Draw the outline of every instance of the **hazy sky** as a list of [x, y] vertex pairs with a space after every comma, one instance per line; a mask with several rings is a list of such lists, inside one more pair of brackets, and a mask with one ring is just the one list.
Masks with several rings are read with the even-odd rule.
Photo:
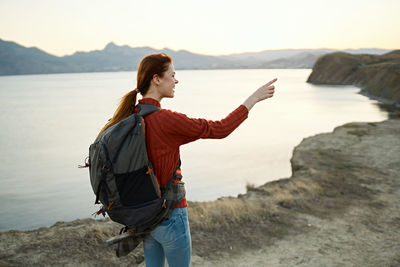
[[101, 49], [111, 40], [118, 45], [141, 46], [148, 46], [159, 49], [165, 47], [175, 50], [183, 49], [198, 53], [215, 55], [272, 49], [297, 48], [373, 48], [400, 49], [400, 0], [278, 0], [272, 1], [236, 0], [166, 0], [160, 1], [110, 0], [0, 0], [0, 39], [16, 42], [25, 46], [35, 46], [55, 55], [71, 54], [77, 51], [87, 51]]

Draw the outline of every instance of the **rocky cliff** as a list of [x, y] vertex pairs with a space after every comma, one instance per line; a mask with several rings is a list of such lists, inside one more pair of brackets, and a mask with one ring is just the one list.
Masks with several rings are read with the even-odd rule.
[[[248, 186], [248, 192], [235, 198], [222, 198], [216, 201], [188, 203], [193, 245], [193, 266], [400, 266], [400, 120], [391, 119], [380, 123], [351, 123], [338, 127], [332, 132], [305, 138], [294, 150], [292, 160], [292, 176], [257, 187]], [[52, 266], [56, 265], [75, 266], [144, 266], [142, 247], [122, 259], [115, 257], [113, 250], [103, 241], [119, 232], [120, 226], [108, 220], [83, 219], [70, 222], [59, 222], [52, 226], [30, 231], [13, 231], [0, 232], [0, 266]]]
[[400, 50], [396, 50], [383, 55], [370, 55], [364, 54], [360, 55], [356, 55], [340, 52], [327, 54], [319, 58], [315, 64], [307, 82], [318, 84], [329, 84], [354, 85], [362, 88], [362, 92], [370, 96], [391, 104], [400, 105]]

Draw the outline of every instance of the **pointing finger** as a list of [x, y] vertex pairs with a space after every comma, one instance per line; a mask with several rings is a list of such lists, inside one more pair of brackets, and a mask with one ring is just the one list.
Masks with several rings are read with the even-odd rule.
[[277, 81], [277, 78], [276, 78], [272, 80], [267, 83], [266, 86], [268, 86]]

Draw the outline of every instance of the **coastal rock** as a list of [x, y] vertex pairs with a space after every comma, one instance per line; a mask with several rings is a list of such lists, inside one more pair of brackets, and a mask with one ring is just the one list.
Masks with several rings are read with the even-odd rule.
[[[291, 177], [267, 183], [259, 187], [247, 186], [247, 194], [205, 202], [189, 202], [189, 214], [193, 246], [193, 257], [192, 266], [400, 266], [400, 120], [391, 119], [382, 122], [372, 123], [351, 123], [338, 127], [331, 133], [320, 134], [306, 138], [295, 148], [291, 160], [293, 173]], [[105, 244], [105, 240], [118, 233], [121, 226], [108, 220], [83, 219], [70, 222], [59, 222], [52, 226], [30, 231], [0, 231], [0, 266], [29, 266], [33, 265], [50, 266], [58, 265], [77, 266], [143, 266], [143, 252], [141, 247], [126, 257], [120, 259], [115, 256], [113, 250]]]
[[319, 58], [315, 64], [307, 82], [317, 84], [355, 85], [362, 88], [362, 92], [370, 96], [391, 104], [394, 103], [400, 105], [400, 50], [396, 50], [383, 55], [370, 55], [364, 54], [360, 55], [356, 55], [340, 52], [327, 54]]

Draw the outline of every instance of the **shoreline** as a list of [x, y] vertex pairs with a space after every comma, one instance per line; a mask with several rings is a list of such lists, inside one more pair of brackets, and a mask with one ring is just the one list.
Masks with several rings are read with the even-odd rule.
[[388, 111], [388, 113], [392, 112], [396, 112], [396, 111], [400, 112], [400, 102], [392, 100], [389, 100], [381, 97], [375, 96], [369, 93], [362, 87], [354, 85], [351, 85], [357, 87], [361, 90], [357, 93], [359, 94], [368, 97], [369, 99], [377, 101], [379, 103], [377, 103], [383, 110]]
[[[193, 247], [192, 266], [269, 266], [291, 266], [296, 265], [311, 266], [344, 265], [372, 266], [386, 264], [400, 264], [400, 211], [400, 163], [398, 159], [400, 152], [400, 119], [389, 119], [379, 123], [350, 123], [336, 127], [333, 132], [319, 134], [306, 138], [294, 149], [291, 161], [293, 173], [291, 177], [270, 182], [258, 187], [248, 187], [247, 193], [234, 197], [224, 197], [214, 201], [189, 203], [189, 217], [191, 226]], [[143, 265], [143, 253], [140, 247], [126, 257], [120, 259], [115, 256], [112, 248], [104, 244], [106, 239], [118, 233], [120, 226], [108, 220], [81, 219], [69, 222], [59, 222], [51, 226], [28, 231], [11, 230], [0, 232], [0, 265], [25, 265], [84, 264], [88, 266], [103, 264], [113, 266]]]
[[[382, 110], [388, 112], [388, 119], [400, 119], [400, 106], [396, 106], [392, 101], [383, 99], [369, 94], [367, 92], [363, 91], [362, 87], [355, 86], [359, 88], [358, 94], [365, 96], [373, 100], [377, 101], [376, 105]], [[84, 217], [73, 220], [67, 221], [56, 221], [52, 224], [34, 227], [27, 229], [12, 229], [0, 230], [0, 233], [10, 231], [33, 231], [54, 226], [56, 224], [64, 222], [69, 222], [77, 220], [84, 220], [88, 219], [99, 220], [105, 219], [101, 216], [95, 217], [91, 216], [89, 217]], [[194, 201], [188, 200], [189, 203], [200, 203], [205, 202], [216, 201], [220, 199], [239, 197], [244, 194], [240, 194], [228, 196], [220, 196], [215, 199], [211, 200], [198, 200]], [[283, 179], [288, 179], [280, 177], [266, 183], [277, 181]], [[253, 184], [249, 184], [245, 187], [253, 187]], [[321, 133], [317, 133], [314, 135], [323, 134], [327, 132], [322, 132]], [[292, 152], [295, 150], [296, 146], [292, 148]], [[341, 127], [339, 125], [334, 128]], [[307, 137], [303, 137], [303, 141]], [[354, 86], [356, 85], [351, 85]], [[365, 122], [360, 122], [363, 123]]]
[[[25, 220], [21, 220], [25, 223], [19, 223], [21, 218], [17, 220], [18, 216], [17, 212], [10, 210], [9, 217], [4, 219], [3, 226], [7, 226], [0, 230], [9, 230], [8, 225], [15, 229], [31, 230], [36, 229], [43, 226], [50, 226], [57, 222], [62, 220], [64, 221], [68, 221], [72, 220], [76, 218], [86, 218], [90, 217], [90, 214], [96, 210], [90, 208], [90, 204], [93, 202], [91, 198], [85, 203], [89, 203], [89, 208], [85, 207], [84, 211], [79, 214], [75, 212], [69, 213], [73, 216], [68, 217], [64, 215], [59, 217], [60, 214], [55, 209], [53, 212], [54, 215], [46, 216], [44, 217], [49, 217], [49, 220], [45, 220], [43, 220], [44, 224], [37, 224], [43, 221], [39, 217], [38, 220], [31, 220], [28, 218]], [[299, 143], [301, 139], [311, 134], [329, 131], [334, 128], [332, 126], [338, 126], [334, 124], [343, 124], [341, 123], [330, 123], [330, 127], [325, 129], [318, 129], [318, 125], [315, 126], [316, 130], [308, 134], [298, 134], [296, 142], [292, 142], [285, 147], [285, 157], [281, 164], [275, 166], [282, 166], [281, 171], [284, 167], [285, 172], [283, 173], [274, 174], [267, 176], [268, 180], [272, 179], [277, 179], [281, 177], [286, 177], [290, 176], [290, 166], [289, 161], [293, 147]], [[237, 194], [245, 192], [245, 182], [240, 182], [243, 184], [236, 186], [235, 190], [230, 191], [230, 192], [222, 190], [218, 193], [219, 190], [215, 190], [212, 199], [210, 198], [200, 199], [202, 198], [197, 196], [193, 199], [197, 201], [202, 201], [215, 200], [220, 197], [229, 196], [237, 196]], [[250, 177], [249, 180], [250, 182], [259, 185], [267, 181], [267, 180], [261, 171], [252, 176], [259, 180], [252, 181]], [[375, 108], [375, 104], [372, 104], [371, 108], [378, 114], [378, 113], [382, 114], [381, 117], [387, 117], [384, 113]], [[259, 150], [265, 153], [269, 153], [264, 149]], [[263, 162], [262, 161], [256, 164], [262, 166]], [[8, 207], [3, 210], [7, 211], [11, 207]], [[374, 117], [375, 121], [381, 120]], [[245, 174], [238, 178], [246, 177]], [[301, 75], [302, 79], [306, 76]], [[369, 115], [366, 119], [371, 118]], [[281, 149], [279, 146], [276, 150]], [[193, 196], [192, 192], [190, 192], [190, 195]], [[30, 218], [34, 218], [34, 216], [30, 216]], [[21, 225], [21, 229], [20, 227], [14, 228]], [[22, 174], [19, 176], [24, 177]], [[78, 216], [73, 215], [76, 213]], [[302, 72], [298, 74], [304, 74]], [[360, 120], [364, 120], [361, 117]], [[282, 164], [286, 164], [283, 167]], [[19, 200], [16, 197], [15, 200]], [[36, 225], [33, 228], [32, 225]], [[25, 227], [23, 226], [28, 226], [29, 228]], [[368, 100], [364, 102], [369, 102]], [[28, 191], [33, 191], [32, 189]], [[38, 214], [43, 214], [42, 212]], [[56, 219], [54, 220], [50, 220], [51, 219]], [[249, 123], [251, 122], [249, 119]], [[77, 162], [77, 164], [79, 163], [81, 162]], [[25, 195], [29, 193], [27, 192]], [[9, 218], [13, 220], [9, 220]], [[78, 158], [81, 159], [81, 157]], [[66, 192], [68, 191], [63, 191]]]
[[[36, 226], [34, 227], [30, 227], [26, 229], [9, 229], [1, 230], [0, 228], [0, 233], [10, 231], [23, 231], [25, 232], [38, 230], [42, 228], [48, 228], [60, 223], [69, 222], [80, 220], [92, 219], [98, 221], [104, 220], [103, 216], [88, 216], [69, 220], [59, 220], [47, 225]], [[206, 200], [193, 200], [187, 199], [188, 203], [202, 203], [216, 201], [223, 199], [235, 198], [240, 197], [245, 194], [248, 190], [250, 188], [258, 187], [263, 185], [255, 185], [251, 183], [247, 183], [244, 189], [245, 193], [240, 193], [229, 195], [223, 195], [219, 196], [214, 199]], [[395, 108], [393, 113], [392, 105], [384, 106], [387, 104], [380, 103], [376, 103], [379, 107], [381, 109], [388, 112], [389, 116], [392, 113], [394, 118], [400, 118], [400, 109]], [[269, 180], [267, 183], [273, 182], [284, 179], [289, 179], [286, 177], [280, 177], [282, 178], [277, 178], [273, 180]], [[93, 212], [99, 208], [96, 206], [90, 211]], [[321, 132], [314, 135], [327, 133], [325, 130]], [[292, 154], [296, 147], [295, 145], [292, 150]], [[307, 138], [307, 136], [302, 138], [303, 139]], [[340, 125], [335, 127], [339, 127]], [[358, 92], [360, 94], [362, 93]]]

